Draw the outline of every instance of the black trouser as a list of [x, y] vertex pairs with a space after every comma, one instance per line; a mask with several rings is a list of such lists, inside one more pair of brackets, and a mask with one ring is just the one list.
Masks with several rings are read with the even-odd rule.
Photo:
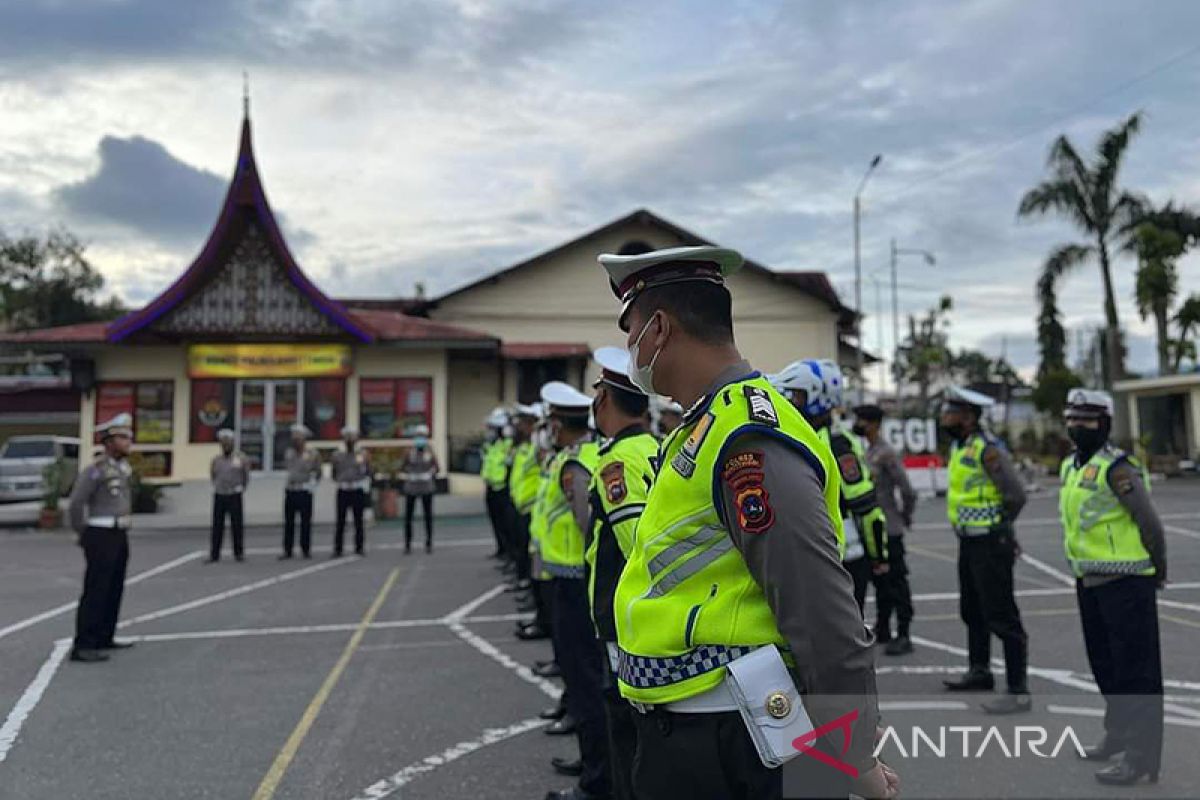
[[86, 527], [81, 537], [86, 566], [82, 593], [77, 609], [74, 648], [83, 650], [99, 648], [112, 643], [119, 615], [129, 555], [129, 545], [126, 531], [122, 529]]
[[285, 555], [293, 555], [295, 536], [294, 518], [298, 515], [300, 519], [300, 546], [302, 553], [306, 556], [310, 555], [311, 549], [311, 531], [313, 500], [311, 492], [304, 490], [286, 490], [284, 506], [284, 535], [283, 548]]
[[864, 557], [842, 562], [844, 567], [852, 577], [854, 595], [861, 614], [864, 608], [867, 589], [872, 579], [872, 570], [870, 558]]
[[219, 560], [224, 539], [225, 519], [229, 516], [233, 552], [236, 557], [242, 558], [244, 550], [243, 515], [243, 502], [241, 494], [214, 494], [210, 543], [210, 559]]
[[1010, 528], [1001, 528], [983, 536], [960, 537], [958, 572], [960, 588], [960, 615], [968, 630], [969, 663], [973, 669], [990, 670], [990, 638], [994, 633], [1003, 643], [1008, 689], [1015, 692], [1027, 692], [1026, 675], [1028, 638], [1021, 621], [1013, 590], [1013, 568], [1015, 560], [1014, 536]]
[[[657, 708], [648, 714], [633, 713], [637, 732], [637, 751], [634, 764], [633, 785], [638, 800], [776, 800], [785, 797], [847, 797], [849, 793], [848, 777], [811, 756], [799, 755], [782, 768], [772, 769], [763, 766], [739, 712], [677, 714]], [[818, 740], [814, 746], [827, 751], [826, 741]], [[829, 753], [836, 758], [842, 754], [839, 748]], [[789, 792], [784, 794], [785, 770]]]
[[604, 705], [604, 672], [601, 647], [596, 637], [591, 618], [586, 581], [581, 578], [555, 578], [551, 583], [554, 587], [554, 632], [557, 659], [568, 694], [568, 711], [576, 721], [583, 771], [578, 783], [581, 791], [603, 797], [609, 796], [611, 780]]
[[517, 580], [523, 580], [531, 578], [531, 556], [529, 552], [530, 538], [529, 528], [530, 520], [530, 514], [517, 512], [514, 506], [513, 517], [513, 539], [517, 569]]
[[355, 532], [355, 552], [361, 554], [365, 545], [364, 514], [366, 503], [366, 493], [361, 489], [343, 489], [339, 488], [336, 497], [336, 519], [334, 545], [334, 553], [340, 555], [343, 551], [345, 527], [347, 512], [352, 512]]
[[604, 697], [610, 761], [611, 766], [612, 796], [615, 800], [634, 800], [633, 770], [637, 747], [637, 729], [634, 717], [636, 712], [631, 704], [620, 695], [616, 678], [612, 672], [606, 651], [602, 651], [605, 682]]
[[496, 554], [511, 557], [510, 547], [507, 542], [506, 531], [506, 514], [503, 503], [503, 498], [507, 495], [506, 491], [490, 488], [486, 488], [485, 499], [486, 509], [496, 542]]
[[1125, 759], [1156, 773], [1160, 767], [1163, 736], [1163, 683], [1159, 631], [1156, 602], [1156, 579], [1148, 576], [1131, 576], [1088, 588], [1077, 582], [1077, 596], [1088, 658], [1097, 684], [1106, 699], [1105, 728], [1107, 739], [1125, 749]]
[[554, 580], [533, 579], [531, 590], [535, 604], [535, 614], [534, 623], [548, 630], [553, 631], [554, 625], [554, 615], [553, 611], [555, 600]]
[[405, 496], [405, 540], [406, 548], [411, 546], [413, 521], [416, 502], [419, 500], [422, 506], [426, 533], [426, 546], [432, 546], [433, 534], [433, 494], [412, 495]]
[[906, 561], [903, 535], [888, 535], [888, 559], [889, 569], [887, 573], [872, 577], [876, 590], [876, 621], [875, 630], [877, 638], [886, 639], [890, 637], [890, 621], [893, 611], [897, 618], [897, 636], [908, 636], [911, 621], [913, 617], [913, 608]]

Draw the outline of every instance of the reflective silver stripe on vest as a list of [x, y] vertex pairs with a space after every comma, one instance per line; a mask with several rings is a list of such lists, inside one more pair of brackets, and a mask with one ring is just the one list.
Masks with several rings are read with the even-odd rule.
[[1072, 564], [1078, 574], [1121, 575], [1134, 575], [1153, 568], [1153, 562], [1147, 558], [1142, 560], [1128, 561], [1082, 560], [1073, 560]]
[[698, 554], [675, 569], [663, 575], [661, 579], [651, 587], [645, 597], [657, 597], [663, 595], [688, 578], [696, 574], [713, 563], [734, 548], [733, 541], [722, 531], [718, 531], [722, 538], [708, 549]]
[[562, 578], [581, 579], [585, 577], [585, 568], [582, 566], [559, 564], [543, 561], [542, 566], [545, 572], [556, 578]]
[[620, 651], [618, 669], [620, 680], [627, 685], [636, 688], [654, 688], [682, 682], [722, 667], [735, 660], [756, 650], [757, 646], [702, 645], [683, 655], [669, 658], [643, 657]]
[[645, 503], [640, 504], [633, 504], [620, 507], [609, 513], [607, 517], [609, 524], [614, 526], [620, 523], [640, 516], [645, 508]]
[[653, 558], [647, 565], [651, 581], [677, 560], [687, 554], [707, 546], [719, 536], [725, 536], [725, 530], [714, 526], [703, 526], [694, 534], [666, 548]]

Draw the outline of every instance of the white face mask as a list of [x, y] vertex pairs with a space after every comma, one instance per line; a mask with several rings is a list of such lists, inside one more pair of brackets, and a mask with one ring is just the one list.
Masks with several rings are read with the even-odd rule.
[[650, 320], [646, 323], [633, 343], [628, 349], [630, 361], [630, 369], [629, 378], [635, 386], [648, 395], [659, 394], [653, 387], [652, 379], [653, 369], [662, 348], [656, 350], [649, 363], [644, 366], [639, 366], [639, 346], [654, 318], [653, 315]]

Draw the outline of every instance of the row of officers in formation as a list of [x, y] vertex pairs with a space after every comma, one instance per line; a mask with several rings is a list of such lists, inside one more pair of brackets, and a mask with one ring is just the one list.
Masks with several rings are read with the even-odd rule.
[[[593, 355], [601, 370], [590, 395], [558, 381], [543, 386], [540, 403], [493, 411], [483, 458], [487, 509], [519, 609], [533, 614], [515, 633], [521, 639], [550, 638], [554, 659], [535, 665], [535, 673], [563, 678], [563, 702], [545, 712], [548, 733], [577, 735], [580, 758], [551, 760], [556, 772], [579, 777], [575, 786], [547, 794], [548, 800], [599, 798], [776, 798], [785, 796], [894, 798], [901, 784], [897, 773], [872, 755], [879, 718], [874, 666], [877, 651], [897, 657], [912, 652], [913, 606], [903, 543], [918, 501], [898, 457], [881, 436], [882, 409], [864, 404], [843, 415], [842, 373], [829, 361], [801, 360], [772, 375], [759, 374], [735, 349], [727, 276], [743, 263], [738, 253], [714, 246], [600, 257], [618, 299], [626, 348], [600, 348]], [[1075, 574], [1088, 658], [1107, 705], [1104, 740], [1085, 750], [1089, 760], [1121, 759], [1095, 774], [1101, 783], [1127, 785], [1158, 777], [1162, 743], [1162, 681], [1155, 592], [1167, 578], [1164, 540], [1142, 465], [1107, 442], [1114, 408], [1107, 393], [1078, 389], [1069, 394], [1065, 424], [1076, 449], [1062, 464], [1060, 503], [1065, 553]], [[1013, 589], [1013, 567], [1020, 554], [1015, 525], [1027, 498], [1009, 453], [983, 424], [991, 398], [956, 386], [947, 393], [939, 422], [952, 440], [947, 503], [950, 527], [959, 541], [960, 615], [967, 629], [968, 670], [944, 685], [947, 691], [991, 692], [991, 637], [1003, 644], [1007, 691], [982, 705], [988, 714], [1021, 714], [1033, 708], [1027, 677], [1028, 643]], [[877, 601], [874, 627], [863, 624], [864, 599], [873, 584]], [[806, 733], [844, 727], [844, 751], [838, 736], [806, 739]], [[821, 758], [795, 758], [806, 750], [821, 750]], [[684, 405], [663, 406], [661, 395]]]
[[[641, 800], [780, 798], [786, 796], [896, 798], [901, 778], [872, 754], [880, 720], [875, 679], [876, 642], [897, 657], [911, 651], [912, 605], [903, 550], [916, 499], [892, 450], [879, 438], [881, 411], [871, 406], [855, 408], [850, 432], [836, 418], [842, 403], [840, 373], [830, 362], [805, 360], [767, 377], [744, 360], [735, 345], [727, 277], [743, 264], [734, 250], [702, 246], [600, 257], [616, 296], [627, 347], [596, 351], [601, 372], [590, 396], [560, 382], [544, 386], [541, 404], [494, 413], [484, 459], [488, 511], [518, 600], [534, 617], [516, 632], [523, 638], [551, 638], [555, 660], [538, 669], [564, 678], [564, 706], [553, 729], [578, 735], [580, 759], [553, 764], [579, 781], [549, 799], [634, 798]], [[1165, 546], [1143, 466], [1108, 443], [1113, 401], [1103, 392], [1072, 390], [1065, 423], [1077, 450], [1062, 463], [1060, 505], [1066, 556], [1075, 574], [1088, 658], [1107, 704], [1104, 739], [1085, 754], [1095, 760], [1122, 759], [1097, 773], [1101, 782], [1126, 785], [1159, 775], [1162, 740], [1162, 681], [1155, 592], [1166, 580]], [[952, 439], [947, 510], [959, 546], [960, 613], [967, 630], [969, 668], [947, 690], [992, 691], [991, 637], [1002, 641], [1008, 691], [983, 706], [990, 714], [1022, 713], [1032, 708], [1027, 674], [1028, 643], [1013, 592], [1013, 565], [1020, 552], [1014, 525], [1026, 500], [1008, 452], [981, 424], [990, 399], [962, 388], [948, 394], [939, 420]], [[72, 659], [94, 661], [123, 644], [114, 638], [128, 553], [130, 421], [120, 417], [99, 428], [104, 450], [75, 483], [69, 511], [87, 562]], [[297, 431], [285, 508], [301, 516], [301, 551], [307, 556], [314, 462]], [[232, 443], [225, 437], [224, 463], [213, 462], [219, 497], [240, 494]], [[681, 404], [677, 428], [660, 413], [661, 437], [649, 431], [649, 397], [669, 396]], [[863, 623], [863, 598], [873, 582], [879, 603], [874, 629]], [[361, 491], [350, 471], [344, 491]]]

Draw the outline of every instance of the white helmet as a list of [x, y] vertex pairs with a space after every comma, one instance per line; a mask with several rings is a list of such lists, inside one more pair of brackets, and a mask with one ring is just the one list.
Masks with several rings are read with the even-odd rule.
[[827, 397], [832, 404], [832, 408], [841, 408], [844, 404], [844, 383], [843, 374], [837, 363], [829, 359], [821, 359], [819, 363]]
[[806, 417], [816, 417], [830, 412], [840, 403], [842, 391], [842, 380], [841, 371], [831, 362], [825, 362], [812, 359], [807, 359], [794, 362], [786, 366], [779, 373], [767, 377], [772, 386], [782, 393], [801, 391], [805, 392], [806, 401], [801, 411]]

